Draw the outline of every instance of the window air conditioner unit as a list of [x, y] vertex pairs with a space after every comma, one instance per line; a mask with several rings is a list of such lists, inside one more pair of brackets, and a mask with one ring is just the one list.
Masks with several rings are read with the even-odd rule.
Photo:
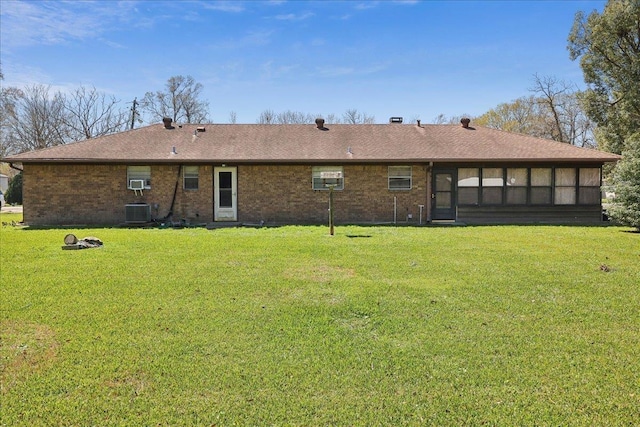
[[145, 186], [145, 181], [141, 179], [130, 179], [129, 182], [129, 189], [134, 190], [144, 190]]
[[125, 207], [125, 219], [127, 223], [145, 223], [151, 221], [151, 208], [149, 204], [126, 204]]

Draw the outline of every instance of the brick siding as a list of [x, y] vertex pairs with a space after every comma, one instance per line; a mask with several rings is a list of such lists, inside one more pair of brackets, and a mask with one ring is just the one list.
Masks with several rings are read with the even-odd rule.
[[[238, 171], [238, 190], [239, 220], [247, 222], [284, 223], [324, 223], [328, 221], [328, 190], [312, 190], [312, 165], [267, 166], [257, 165], [255, 166], [239, 166]], [[394, 196], [397, 204], [397, 221], [406, 222], [409, 213], [412, 217], [411, 222], [419, 222], [419, 205], [426, 204], [426, 168], [420, 165], [413, 165], [413, 182], [412, 189], [406, 191], [388, 190], [388, 165], [345, 165], [343, 169], [344, 183], [344, 190], [334, 192], [334, 222], [339, 223], [357, 223], [392, 222], [394, 218]]]
[[[150, 203], [152, 218], [159, 219], [166, 217], [169, 212], [177, 179], [179, 179], [173, 213], [173, 221], [184, 219], [191, 223], [204, 223], [213, 221], [213, 165], [201, 165], [199, 169], [199, 190], [184, 190], [182, 176], [178, 177], [178, 165], [151, 165], [151, 188], [137, 195], [127, 188], [127, 165], [24, 164], [24, 221], [29, 225], [100, 224], [119, 224], [125, 222], [125, 205], [132, 203]], [[312, 190], [312, 167], [308, 165], [238, 165], [238, 221], [249, 223], [325, 223], [328, 218], [328, 191]], [[397, 204], [397, 221], [418, 223], [419, 205], [426, 205], [426, 168], [422, 165], [413, 165], [413, 188], [407, 191], [388, 191], [388, 165], [344, 165], [344, 190], [334, 192], [334, 218], [336, 223], [392, 222], [394, 218], [394, 196]]]
[[[125, 222], [125, 205], [132, 203], [147, 203], [151, 205], [152, 218], [164, 218], [169, 212], [178, 175], [178, 165], [151, 165], [151, 189], [136, 194], [127, 188], [127, 165], [79, 165], [75, 164], [63, 165], [25, 164], [23, 176], [24, 214], [24, 222], [31, 225], [62, 225], [119, 224]], [[207, 165], [199, 168], [199, 190], [183, 190], [182, 176], [180, 175], [174, 208], [174, 221], [184, 219], [194, 222], [210, 222], [213, 216], [212, 189], [212, 167]]]

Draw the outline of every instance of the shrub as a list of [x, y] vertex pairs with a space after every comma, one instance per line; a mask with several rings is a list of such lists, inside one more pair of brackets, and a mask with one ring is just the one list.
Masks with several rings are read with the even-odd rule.
[[22, 204], [23, 199], [22, 194], [22, 172], [11, 179], [8, 186], [7, 190], [5, 194], [5, 199], [6, 203], [11, 204]]
[[623, 158], [616, 166], [613, 172], [613, 187], [615, 195], [612, 205], [608, 211], [612, 219], [623, 225], [634, 227], [640, 231], [640, 133], [636, 133], [630, 139], [627, 144], [627, 148], [623, 152]]

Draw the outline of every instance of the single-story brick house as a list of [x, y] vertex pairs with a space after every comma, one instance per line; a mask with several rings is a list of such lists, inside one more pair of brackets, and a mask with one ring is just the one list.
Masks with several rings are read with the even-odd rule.
[[117, 224], [160, 220], [185, 221], [191, 223], [228, 222], [277, 224], [326, 223], [328, 216], [328, 186], [334, 185], [334, 223], [400, 223], [423, 224], [440, 221], [454, 221], [471, 224], [506, 223], [598, 223], [602, 221], [601, 186], [603, 164], [620, 160], [618, 155], [533, 137], [480, 127], [472, 127], [465, 118], [462, 125], [401, 124], [395, 117], [389, 124], [327, 125], [320, 119], [314, 124], [271, 125], [253, 124], [172, 124], [171, 121], [84, 141], [20, 154], [3, 160], [23, 168], [24, 221], [29, 225], [96, 224]]

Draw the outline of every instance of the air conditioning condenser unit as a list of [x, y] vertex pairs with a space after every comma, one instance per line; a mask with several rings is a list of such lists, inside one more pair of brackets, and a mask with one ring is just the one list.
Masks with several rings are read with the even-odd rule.
[[151, 221], [151, 208], [149, 204], [126, 204], [125, 207], [125, 221], [128, 223], [145, 223]]

